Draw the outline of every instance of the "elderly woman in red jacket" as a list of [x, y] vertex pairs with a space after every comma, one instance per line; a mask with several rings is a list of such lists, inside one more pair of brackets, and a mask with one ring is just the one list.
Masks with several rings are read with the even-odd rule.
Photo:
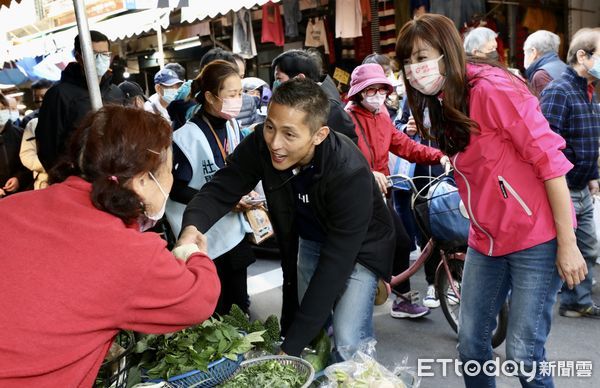
[[[351, 76], [350, 89], [348, 95], [350, 101], [345, 109], [354, 121], [358, 138], [358, 146], [370, 165], [375, 179], [383, 194], [388, 194], [388, 182], [387, 177], [390, 173], [388, 168], [389, 152], [412, 162], [423, 164], [449, 163], [449, 159], [438, 150], [415, 142], [402, 132], [395, 128], [384, 105], [387, 95], [393, 92], [393, 87], [379, 64], [363, 64], [354, 69]], [[390, 313], [393, 318], [418, 318], [429, 313], [429, 308], [412, 303], [410, 292], [410, 283], [408, 279], [392, 289], [397, 296]], [[388, 204], [394, 220], [396, 232], [396, 251], [394, 260], [393, 273], [398, 274], [408, 268], [410, 253], [410, 239], [400, 218], [388, 200]]]
[[87, 118], [74, 134], [64, 162], [50, 172], [54, 184], [45, 189], [17, 194], [0, 201], [0, 234], [2, 238], [0, 257], [4, 279], [0, 300], [0, 366], [0, 387], [92, 386], [101, 364], [116, 334], [122, 329], [151, 333], [173, 332], [203, 321], [213, 313], [221, 288], [214, 265], [205, 253], [205, 239], [198, 233], [183, 233], [178, 243], [177, 257], [166, 249], [166, 244], [156, 233], [141, 233], [161, 218], [172, 182], [171, 128], [160, 116], [137, 109], [113, 106], [104, 108]]

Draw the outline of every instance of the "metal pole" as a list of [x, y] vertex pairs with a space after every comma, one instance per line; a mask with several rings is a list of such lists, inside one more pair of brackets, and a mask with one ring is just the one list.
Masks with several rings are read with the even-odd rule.
[[102, 107], [102, 102], [98, 76], [96, 71], [95, 62], [87, 18], [85, 11], [85, 5], [84, 0], [73, 0], [81, 47], [81, 53], [84, 64], [84, 69], [91, 103], [92, 111], [96, 111]]
[[160, 18], [159, 18], [157, 14], [156, 23], [157, 40], [158, 54], [158, 63], [160, 67], [160, 69], [163, 69], [165, 64], [164, 54], [163, 47], [162, 30]]

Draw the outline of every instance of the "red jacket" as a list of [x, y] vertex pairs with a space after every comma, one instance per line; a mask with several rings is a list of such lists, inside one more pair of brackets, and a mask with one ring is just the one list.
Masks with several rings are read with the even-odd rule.
[[358, 137], [358, 146], [361, 151], [369, 163], [372, 171], [376, 171], [384, 174], [389, 175], [388, 161], [390, 152], [411, 162], [422, 164], [435, 164], [439, 162], [443, 155], [439, 150], [420, 144], [414, 141], [404, 133], [395, 128], [391, 122], [389, 114], [383, 109], [375, 114], [369, 111], [360, 105], [350, 102], [345, 108], [351, 117], [355, 124]]
[[523, 82], [508, 76], [504, 70], [485, 65], [467, 65], [467, 76], [469, 87], [469, 116], [480, 125], [480, 133], [471, 135], [470, 142], [466, 149], [451, 157], [459, 192], [471, 218], [471, 227], [469, 235], [469, 246], [488, 256], [505, 255], [546, 242], [556, 237], [555, 223], [545, 188], [544, 181], [564, 175], [573, 167], [561, 151], [565, 146], [564, 139], [550, 129], [549, 125], [541, 112], [537, 98], [531, 94]]
[[0, 387], [91, 387], [114, 336], [121, 329], [152, 333], [173, 332], [205, 320], [213, 313], [220, 290], [220, 284], [213, 262], [203, 254], [194, 254], [186, 262], [176, 259], [166, 248], [165, 242], [155, 233], [141, 233], [134, 227], [126, 227], [120, 219], [93, 207], [90, 198], [91, 185], [80, 178], [71, 177], [66, 181], [43, 190], [25, 192], [0, 200], [0, 232], [1, 240], [0, 261], [4, 278], [0, 295]]

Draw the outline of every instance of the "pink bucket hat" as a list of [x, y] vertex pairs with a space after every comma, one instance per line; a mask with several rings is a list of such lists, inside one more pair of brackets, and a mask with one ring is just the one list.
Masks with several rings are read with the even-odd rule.
[[359, 93], [368, 87], [375, 84], [381, 84], [386, 85], [391, 93], [393, 91], [393, 87], [391, 83], [385, 75], [382, 67], [378, 64], [369, 63], [371, 64], [364, 64], [359, 66], [354, 69], [351, 75], [350, 89], [347, 97], [351, 97]]

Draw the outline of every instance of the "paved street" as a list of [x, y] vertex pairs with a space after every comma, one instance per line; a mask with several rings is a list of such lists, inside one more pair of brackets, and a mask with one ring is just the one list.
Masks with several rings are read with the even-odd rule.
[[[408, 355], [408, 364], [416, 367], [418, 358], [453, 358], [457, 357], [456, 346], [456, 336], [446, 321], [440, 308], [434, 310], [426, 317], [416, 320], [400, 320], [392, 318], [389, 314], [391, 299], [386, 304], [375, 308], [375, 328], [378, 341], [377, 349], [379, 361], [390, 368], [401, 362], [404, 357]], [[558, 361], [593, 361], [592, 378], [555, 378], [556, 388], [600, 388], [600, 320], [564, 318], [558, 315], [556, 307], [552, 331], [547, 345], [548, 359]], [[277, 260], [259, 260], [249, 268], [249, 290], [252, 301], [251, 311], [254, 316], [264, 317], [272, 313], [279, 314], [281, 303], [281, 274]], [[421, 387], [426, 388], [438, 387], [457, 388], [464, 386], [461, 378], [450, 372], [446, 378], [441, 376], [442, 367], [433, 368], [434, 377], [427, 377], [422, 380]], [[413, 289], [419, 290], [422, 297], [426, 291], [426, 285], [422, 270], [411, 279]], [[521, 386], [516, 378], [502, 377], [496, 380], [498, 388], [509, 388]], [[593, 293], [596, 303], [600, 303], [600, 288], [597, 284]], [[502, 359], [506, 356], [503, 345], [495, 353]], [[600, 266], [595, 265], [596, 274], [600, 274]]]

